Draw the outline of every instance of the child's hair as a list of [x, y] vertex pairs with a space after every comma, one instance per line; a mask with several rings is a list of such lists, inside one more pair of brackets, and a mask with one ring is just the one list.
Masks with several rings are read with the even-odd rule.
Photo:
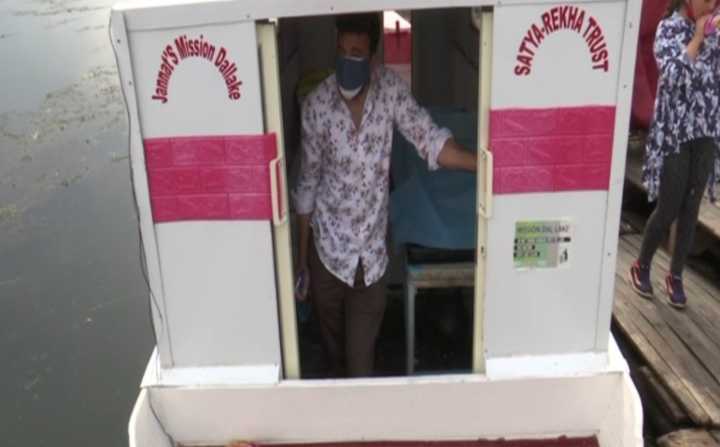
[[671, 16], [672, 14], [680, 9], [685, 2], [687, 0], [670, 0], [668, 6], [666, 13], [664, 17], [666, 18]]

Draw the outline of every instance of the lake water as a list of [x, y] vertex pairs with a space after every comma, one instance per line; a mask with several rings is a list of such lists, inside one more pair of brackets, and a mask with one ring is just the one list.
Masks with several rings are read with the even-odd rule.
[[0, 367], [0, 444], [4, 446], [127, 446], [127, 422], [153, 342], [149, 323], [147, 291], [139, 266], [137, 226], [130, 192], [126, 119], [107, 30], [111, 0], [0, 0]]

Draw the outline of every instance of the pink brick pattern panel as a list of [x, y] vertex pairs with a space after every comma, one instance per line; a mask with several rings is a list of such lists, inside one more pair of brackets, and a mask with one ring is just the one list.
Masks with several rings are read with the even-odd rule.
[[588, 190], [608, 190], [610, 177], [615, 116], [615, 106], [589, 106], [540, 109], [503, 109], [490, 111], [490, 145], [494, 158], [494, 194], [502, 194]]
[[145, 156], [153, 218], [155, 223], [195, 220], [272, 220], [269, 164], [277, 155], [276, 138], [274, 134], [263, 135], [150, 138], [144, 140]]

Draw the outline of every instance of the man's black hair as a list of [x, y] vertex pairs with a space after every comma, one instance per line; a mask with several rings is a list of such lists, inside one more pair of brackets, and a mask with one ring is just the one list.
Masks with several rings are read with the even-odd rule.
[[336, 17], [336, 27], [338, 35], [341, 33], [347, 33], [368, 34], [370, 41], [370, 50], [371, 54], [375, 54], [380, 38], [381, 27], [380, 18], [380, 14], [376, 13], [363, 13], [359, 14], [351, 14], [341, 15]]

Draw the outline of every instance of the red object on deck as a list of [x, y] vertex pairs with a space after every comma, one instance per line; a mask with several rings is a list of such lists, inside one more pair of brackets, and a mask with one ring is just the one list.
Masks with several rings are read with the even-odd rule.
[[411, 30], [409, 29], [403, 30], [399, 28], [399, 22], [396, 22], [396, 29], [391, 31], [386, 29], [384, 33], [384, 43], [383, 47], [384, 51], [384, 62], [387, 64], [411, 64], [412, 46]]
[[655, 34], [658, 25], [668, 7], [668, 0], [657, 0], [649, 1], [643, 1], [638, 41], [631, 119], [631, 123], [634, 128], [648, 129], [652, 117], [654, 104], [657, 89], [658, 77], [658, 70], [655, 59], [653, 49]]
[[507, 440], [503, 439], [493, 440], [424, 442], [420, 441], [400, 442], [361, 442], [311, 444], [292, 444], [276, 445], [272, 447], [599, 447], [596, 437], [574, 438], [560, 437], [560, 438], [536, 440]]

